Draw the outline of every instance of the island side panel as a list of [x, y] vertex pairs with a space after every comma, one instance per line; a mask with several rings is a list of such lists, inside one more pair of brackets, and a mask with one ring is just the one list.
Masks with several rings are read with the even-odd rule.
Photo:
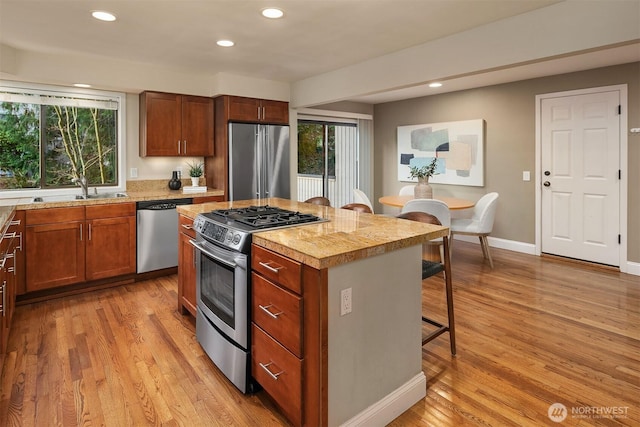
[[306, 265], [302, 265], [303, 285], [304, 317], [303, 326], [304, 354], [305, 372], [303, 382], [303, 410], [304, 426], [328, 426], [328, 406], [327, 401], [328, 385], [328, 366], [327, 331], [328, 325], [327, 312], [328, 308], [327, 299], [327, 289], [328, 273], [327, 269], [318, 270]]
[[[328, 425], [338, 425], [343, 424], [374, 405], [384, 405], [382, 401], [395, 391], [396, 393], [418, 376], [422, 376], [421, 343], [421, 244], [330, 268], [328, 274]], [[340, 317], [340, 302], [341, 290], [352, 287], [352, 312]], [[415, 397], [411, 397], [412, 402], [402, 402], [400, 411], [404, 411], [416, 402]], [[389, 422], [400, 413], [396, 413], [391, 419], [369, 420], [381, 425]], [[427, 391], [420, 390], [422, 398]]]

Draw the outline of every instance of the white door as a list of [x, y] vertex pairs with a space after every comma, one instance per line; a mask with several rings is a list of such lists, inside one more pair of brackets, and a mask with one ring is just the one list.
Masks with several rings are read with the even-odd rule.
[[620, 93], [614, 90], [570, 96], [561, 96], [543, 99], [541, 103], [541, 127], [542, 233], [541, 252], [616, 266], [620, 266], [620, 177]]

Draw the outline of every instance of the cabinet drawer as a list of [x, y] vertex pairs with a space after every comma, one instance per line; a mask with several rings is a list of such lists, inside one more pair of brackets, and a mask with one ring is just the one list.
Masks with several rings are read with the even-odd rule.
[[192, 238], [195, 239], [195, 231], [193, 228], [193, 221], [192, 219], [188, 217], [183, 215], [179, 215], [179, 231], [186, 234], [187, 235]]
[[258, 275], [253, 272], [252, 277], [252, 305], [253, 321], [265, 331], [298, 357], [302, 357], [302, 298], [297, 295], [278, 286]]
[[86, 219], [113, 218], [129, 216], [135, 216], [136, 212], [136, 208], [135, 203], [117, 203], [113, 204], [106, 204], [86, 206]]
[[299, 294], [302, 294], [301, 283], [301, 264], [262, 247], [253, 244], [252, 249], [252, 257], [251, 266], [254, 271], [258, 272], [265, 277], [276, 283], [285, 287]]
[[224, 196], [220, 195], [221, 196], [210, 196], [194, 197], [193, 200], [193, 204], [198, 204], [212, 202], [220, 202], [224, 201]]
[[26, 213], [26, 225], [29, 226], [42, 224], [63, 223], [61, 222], [83, 221], [85, 218], [85, 206], [80, 206], [78, 207], [73, 207], [51, 208], [27, 210]]
[[277, 403], [285, 414], [294, 425], [302, 425], [302, 361], [293, 355], [256, 325], [252, 323], [252, 375], [258, 382]]

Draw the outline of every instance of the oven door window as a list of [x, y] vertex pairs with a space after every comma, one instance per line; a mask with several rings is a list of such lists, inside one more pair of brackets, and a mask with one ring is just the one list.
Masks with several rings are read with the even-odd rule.
[[230, 327], [235, 329], [234, 302], [235, 289], [234, 276], [234, 268], [219, 263], [202, 253], [201, 258], [201, 300], [216, 316]]

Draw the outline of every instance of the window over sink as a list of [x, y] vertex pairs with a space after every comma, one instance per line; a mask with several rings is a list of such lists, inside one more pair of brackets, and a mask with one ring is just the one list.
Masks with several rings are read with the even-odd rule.
[[125, 94], [92, 90], [38, 85], [0, 81], [0, 191], [11, 191], [11, 196], [21, 197], [39, 190], [77, 189], [77, 181], [84, 177], [88, 186], [116, 188], [124, 184], [124, 168]]

